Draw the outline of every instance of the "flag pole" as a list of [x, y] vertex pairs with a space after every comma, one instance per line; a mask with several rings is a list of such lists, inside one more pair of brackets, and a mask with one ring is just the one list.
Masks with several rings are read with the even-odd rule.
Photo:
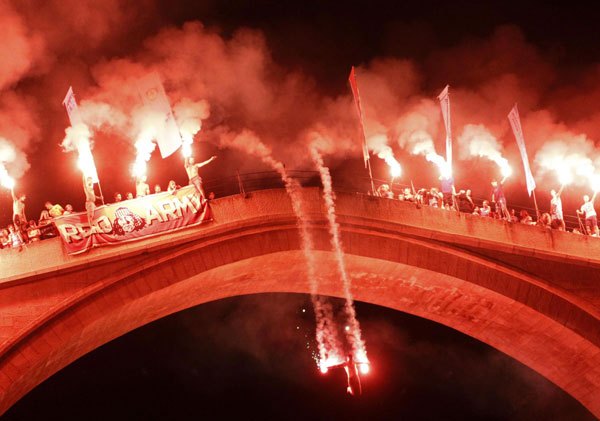
[[372, 174], [371, 164], [370, 163], [370, 159], [367, 160], [370, 180], [371, 186], [372, 195], [375, 195], [375, 191], [374, 182]]
[[537, 202], [535, 192], [536, 189], [533, 189], [532, 191], [533, 201], [534, 199], [534, 204], [536, 212], [537, 219], [539, 222], [540, 218], [540, 213]]
[[98, 185], [101, 198], [102, 204], [102, 205], [106, 205], [105, 204], [103, 193], [102, 191], [99, 176], [98, 178]]

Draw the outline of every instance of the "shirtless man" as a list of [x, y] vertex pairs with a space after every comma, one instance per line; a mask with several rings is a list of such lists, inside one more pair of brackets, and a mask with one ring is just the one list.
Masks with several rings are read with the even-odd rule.
[[198, 169], [206, 165], [215, 160], [218, 156], [213, 156], [205, 161], [201, 163], [197, 164], [194, 163], [194, 157], [189, 157], [184, 159], [184, 164], [189, 180], [190, 184], [193, 184], [200, 197], [202, 201], [206, 198], [202, 186], [202, 180], [198, 173]]
[[87, 214], [89, 226], [92, 227], [93, 217], [95, 208], [96, 208], [95, 204], [96, 198], [97, 200], [94, 190], [94, 185], [92, 177], [87, 177], [83, 173], [83, 186], [86, 198], [85, 207]]
[[11, 192], [13, 200], [13, 223], [18, 227], [22, 227], [23, 223], [25, 225], [27, 220], [25, 214], [25, 206], [26, 194], [21, 194], [18, 198], [15, 194], [14, 189], [11, 189]]
[[149, 185], [146, 183], [147, 179], [148, 178], [144, 175], [140, 176], [136, 179], [136, 197], [143, 197], [149, 195], [150, 193]]

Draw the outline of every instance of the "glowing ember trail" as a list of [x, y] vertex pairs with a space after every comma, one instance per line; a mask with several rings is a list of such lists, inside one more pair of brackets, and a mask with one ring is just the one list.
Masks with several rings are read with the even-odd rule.
[[484, 157], [495, 162], [499, 167], [503, 177], [507, 177], [512, 174], [512, 170], [509, 165], [507, 159], [504, 158], [501, 153], [502, 146], [486, 127], [482, 125], [467, 124], [464, 127], [462, 135], [457, 139], [463, 151], [468, 151], [469, 156], [475, 156]]
[[316, 266], [313, 241], [308, 229], [309, 225], [309, 218], [301, 196], [301, 187], [297, 181], [289, 177], [283, 163], [274, 159], [269, 148], [265, 145], [250, 131], [245, 131], [226, 142], [228, 146], [234, 146], [258, 157], [265, 163], [269, 165], [279, 173], [285, 185], [286, 190], [291, 199], [292, 207], [299, 225], [302, 250], [307, 263], [307, 272], [311, 294], [311, 298], [315, 313], [316, 325], [316, 338], [319, 354], [318, 366], [322, 373], [328, 372], [326, 368], [343, 360], [343, 355], [341, 343], [338, 337], [336, 326], [334, 322], [332, 306], [327, 298], [318, 295], [318, 281], [316, 273]]
[[[323, 187], [323, 197], [326, 205], [331, 237], [331, 243], [334, 250], [343, 284], [345, 299], [345, 309], [348, 319], [348, 324], [344, 330], [352, 349], [353, 358], [361, 367], [368, 366], [369, 361], [367, 357], [366, 348], [361, 336], [361, 332], [359, 323], [356, 317], [352, 294], [350, 288], [350, 281], [346, 271], [342, 246], [340, 235], [339, 226], [336, 220], [335, 207], [335, 195], [332, 188], [331, 176], [329, 170], [324, 164], [323, 160], [317, 148], [313, 145], [310, 149], [312, 158], [318, 169], [320, 174]], [[369, 371], [368, 368], [360, 369]]]

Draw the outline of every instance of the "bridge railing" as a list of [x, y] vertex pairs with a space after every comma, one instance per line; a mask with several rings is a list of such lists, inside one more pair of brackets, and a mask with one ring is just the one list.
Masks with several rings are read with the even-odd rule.
[[[213, 192], [216, 197], [221, 197], [239, 194], [243, 191], [248, 192], [273, 188], [283, 188], [284, 184], [279, 174], [275, 171], [265, 171], [232, 175], [227, 177], [215, 179], [206, 179], [203, 184], [207, 194]], [[355, 177], [350, 180], [339, 181], [335, 178], [332, 179], [334, 190], [341, 192], [370, 194], [370, 181], [368, 177]], [[289, 170], [288, 175], [292, 178], [298, 180], [301, 185], [307, 187], [322, 187], [318, 171]], [[511, 203], [510, 208], [515, 208], [518, 212], [525, 209], [535, 222], [536, 216], [535, 208], [528, 205]], [[564, 218], [568, 229], [579, 228], [579, 223], [576, 215], [569, 215], [565, 214]], [[406, 188], [412, 189], [412, 185], [394, 182], [392, 187], [395, 194]], [[484, 200], [489, 200], [489, 198], [474, 197], [473, 200], [476, 206], [481, 206]], [[390, 184], [390, 180], [374, 179], [375, 187], [384, 184]], [[548, 210], [541, 208], [540, 212], [547, 212]], [[414, 186], [418, 190], [424, 186]]]

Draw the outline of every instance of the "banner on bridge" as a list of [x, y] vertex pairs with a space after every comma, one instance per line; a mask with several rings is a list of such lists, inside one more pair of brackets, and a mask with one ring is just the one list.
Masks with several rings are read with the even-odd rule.
[[202, 203], [194, 187], [186, 186], [173, 193], [165, 192], [103, 206], [96, 208], [91, 229], [85, 212], [57, 217], [53, 221], [65, 246], [67, 253], [72, 255], [84, 252], [94, 247], [133, 241], [200, 224], [211, 219], [208, 202]]

